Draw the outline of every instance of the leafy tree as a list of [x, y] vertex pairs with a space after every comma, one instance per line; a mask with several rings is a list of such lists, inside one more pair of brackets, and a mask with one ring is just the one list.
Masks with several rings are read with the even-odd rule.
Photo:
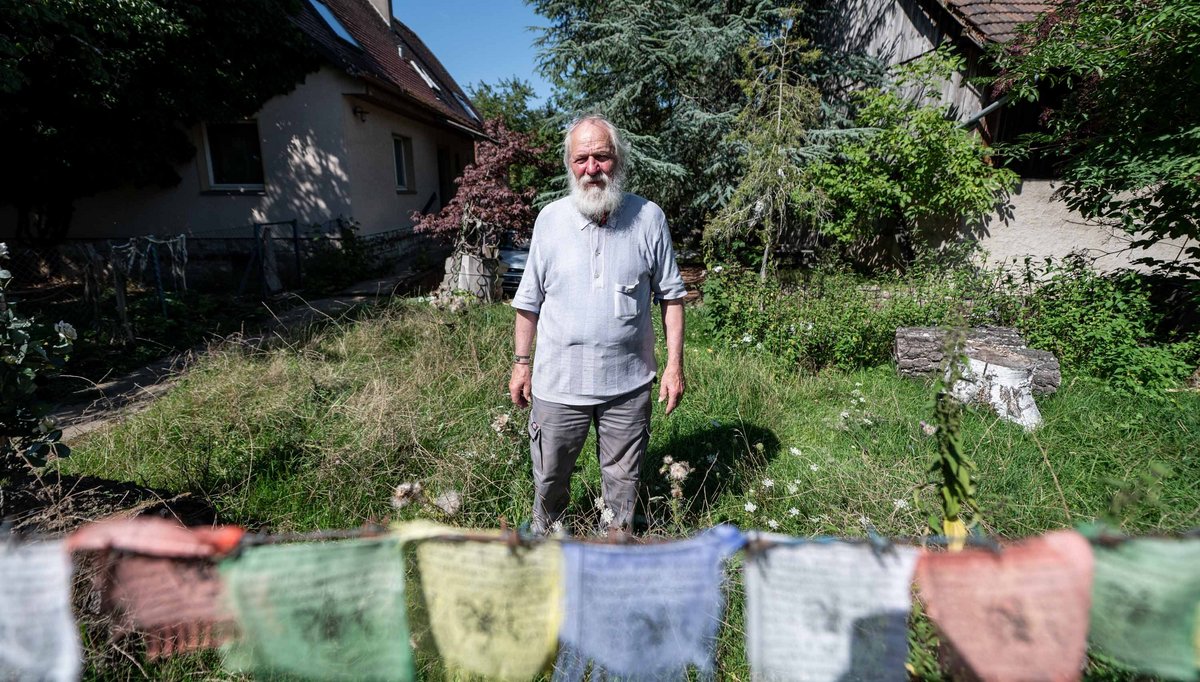
[[741, 150], [742, 176], [729, 200], [705, 229], [705, 241], [710, 248], [728, 245], [735, 240], [755, 240], [761, 245], [760, 280], [765, 280], [771, 267], [773, 254], [783, 240], [803, 238], [803, 233], [814, 224], [821, 205], [821, 197], [811, 191], [804, 173], [805, 156], [811, 152], [808, 131], [820, 114], [820, 94], [807, 78], [808, 71], [819, 56], [795, 30], [795, 14], [790, 14], [781, 32], [770, 41], [753, 41], [742, 55], [749, 75], [739, 82], [747, 101], [737, 116], [729, 138], [735, 147]]
[[317, 55], [287, 17], [299, 10], [298, 0], [41, 0], [0, 0], [0, 147], [7, 153], [0, 202], [17, 206], [19, 235], [26, 238], [60, 239], [68, 230], [74, 199], [122, 186], [169, 186], [180, 181], [175, 168], [195, 155], [186, 128], [202, 120], [234, 120], [254, 114], [268, 98], [287, 92], [317, 65]]
[[560, 166], [559, 157], [560, 134], [553, 127], [555, 116], [554, 110], [548, 105], [532, 108], [530, 103], [536, 94], [529, 83], [514, 76], [491, 85], [483, 82], [469, 89], [472, 102], [485, 120], [496, 119], [502, 122], [509, 130], [530, 136], [533, 145], [543, 150], [537, 163], [526, 163], [514, 162], [509, 168], [509, 186], [518, 194], [532, 187], [538, 193], [550, 192], [556, 175], [550, 170]]
[[1187, 258], [1200, 261], [1200, 96], [1200, 60], [1200, 0], [1068, 0], [998, 57], [1004, 71], [996, 86], [999, 92], [1033, 101], [1052, 89], [1066, 86], [1070, 93], [1060, 107], [1044, 112], [1049, 131], [1026, 139], [1025, 149], [1043, 147], [1062, 160], [1062, 193], [1068, 205], [1090, 219], [1100, 221], [1134, 235], [1133, 247], [1147, 247], [1168, 238], [1184, 243], [1175, 262], [1162, 262], [1146, 256], [1142, 262], [1200, 274], [1200, 266], [1184, 263]]
[[994, 209], [1000, 196], [1010, 190], [1018, 178], [1014, 172], [990, 164], [988, 148], [951, 118], [948, 106], [923, 105], [905, 98], [898, 89], [914, 82], [927, 85], [937, 78], [946, 78], [959, 67], [959, 59], [941, 50], [901, 72], [893, 88], [869, 88], [858, 94], [857, 124], [871, 130], [866, 135], [846, 138], [835, 146], [833, 157], [812, 166], [808, 180], [828, 199], [828, 216], [821, 224], [821, 233], [846, 245], [896, 236], [902, 242], [922, 220], [943, 217], [961, 217], [977, 221]]
[[768, 34], [782, 20], [772, 0], [618, 0], [600, 3], [589, 0], [526, 0], [551, 23], [539, 40], [541, 71], [555, 87], [555, 105], [564, 112], [598, 111], [610, 117], [628, 136], [632, 144], [630, 189], [647, 195], [664, 207], [677, 230], [698, 231], [707, 213], [731, 199], [738, 170], [737, 153], [725, 139], [745, 96], [736, 82], [743, 76], [739, 52], [751, 39]]
[[475, 251], [498, 245], [506, 231], [525, 237], [531, 232], [534, 216], [532, 204], [536, 192], [531, 186], [518, 191], [509, 186], [509, 168], [522, 163], [538, 168], [544, 150], [534, 145], [530, 135], [510, 130], [498, 119], [484, 121], [484, 131], [496, 142], [486, 141], [478, 143], [475, 162], [467, 166], [457, 180], [458, 190], [454, 198], [438, 214], [423, 214], [413, 211], [414, 230], [427, 232]]

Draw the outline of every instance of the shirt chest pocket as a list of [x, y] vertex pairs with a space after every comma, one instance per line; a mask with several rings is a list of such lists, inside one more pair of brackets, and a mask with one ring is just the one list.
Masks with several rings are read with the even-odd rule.
[[642, 287], [637, 280], [630, 283], [617, 283], [613, 285], [612, 293], [613, 301], [613, 316], [618, 319], [631, 319], [637, 317], [643, 304]]

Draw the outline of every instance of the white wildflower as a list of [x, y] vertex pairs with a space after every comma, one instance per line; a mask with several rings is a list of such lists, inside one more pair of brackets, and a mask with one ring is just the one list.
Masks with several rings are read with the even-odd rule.
[[845, 420], [849, 418], [850, 414], [848, 411], [842, 411], [839, 415], [840, 420]]
[[717, 265], [711, 270], [715, 273], [719, 273], [723, 271], [724, 270], [723, 266], [719, 265]]
[[909, 506], [909, 502], [905, 499], [899, 498], [893, 500], [894, 509], [899, 510], [907, 509]]
[[800, 511], [798, 508], [792, 507], [787, 512], [789, 516], [794, 517], [799, 517]]
[[778, 530], [780, 524], [774, 519], [769, 519], [767, 522], [767, 526], [772, 530]]
[[813, 472], [817, 472], [820, 467], [816, 464], [814, 463], [809, 465], [809, 469]]
[[749, 335], [748, 334], [743, 336], [741, 342], [744, 344], [748, 344], [752, 342], [753, 338]]
[[867, 426], [871, 426], [873, 425], [873, 421], [868, 418], [864, 418], [861, 420], [863, 425]]
[[399, 509], [403, 508], [414, 502], [419, 501], [423, 495], [423, 486], [418, 482], [405, 482], [396, 486], [391, 499], [391, 503], [394, 508]]
[[65, 339], [72, 342], [77, 339], [78, 335], [74, 327], [69, 323], [65, 321], [60, 321], [53, 326], [56, 332]]
[[603, 496], [599, 496], [594, 499], [594, 505], [597, 510], [605, 510], [606, 506]]
[[867, 527], [871, 525], [871, 521], [868, 516], [864, 515], [860, 515], [858, 519], [861, 526]]
[[449, 491], [440, 495], [433, 500], [433, 504], [444, 512], [448, 516], [455, 516], [461, 508], [462, 504], [462, 495], [457, 491]]
[[706, 458], [707, 463], [712, 464], [716, 462], [718, 458], [718, 453], [713, 453], [709, 454]]
[[789, 448], [789, 453], [794, 456], [801, 456], [801, 450], [798, 448], [793, 446]]
[[932, 436], [937, 432], [937, 427], [926, 422], [923, 420], [919, 422], [922, 430], [926, 436]]
[[565, 529], [564, 528], [563, 522], [560, 520], [552, 522], [548, 529], [548, 534], [553, 535], [560, 535], [564, 534]]
[[861, 388], [863, 386], [862, 382], [855, 382], [854, 386], [857, 388]]
[[798, 493], [799, 487], [795, 482], [787, 484], [787, 490], [790, 495], [794, 495]]
[[762, 479], [762, 486], [768, 489], [773, 488], [774, 484], [773, 479], [767, 478]]
[[615, 518], [615, 512], [610, 508], [605, 508], [601, 513], [601, 525], [606, 527], [611, 525]]
[[752, 502], [747, 502], [744, 506], [745, 511], [749, 513], [754, 513], [757, 509], [757, 505]]

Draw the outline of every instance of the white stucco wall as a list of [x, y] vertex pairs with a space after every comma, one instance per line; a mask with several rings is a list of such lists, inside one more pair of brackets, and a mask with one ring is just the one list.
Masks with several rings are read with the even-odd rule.
[[1146, 255], [1172, 261], [1180, 252], [1182, 240], [1162, 241], [1149, 250], [1129, 250], [1130, 235], [1087, 221], [1054, 196], [1060, 183], [1050, 180], [1024, 180], [1013, 193], [1003, 213], [1010, 214], [1003, 220], [999, 213], [986, 221], [984, 225], [970, 228], [987, 254], [989, 263], [1011, 265], [1015, 260], [1018, 265], [1029, 255], [1037, 260], [1047, 257], [1059, 258], [1077, 252], [1096, 257], [1095, 267], [1104, 272], [1123, 268], [1146, 269], [1132, 262]]
[[[411, 227], [410, 212], [421, 210], [439, 189], [437, 150], [440, 145], [457, 154], [464, 165], [473, 160], [473, 143], [461, 136], [397, 115], [377, 106], [360, 104], [367, 111], [366, 122], [353, 118], [348, 121], [345, 131], [346, 144], [349, 150], [349, 172], [352, 179], [349, 192], [354, 217], [363, 226], [363, 234]], [[393, 141], [395, 135], [411, 138], [413, 166], [410, 170], [410, 192], [396, 192]], [[439, 210], [443, 199], [440, 195], [430, 210]]]
[[[341, 217], [357, 219], [364, 235], [411, 227], [410, 212], [424, 207], [431, 193], [438, 190], [437, 148], [443, 146], [458, 154], [464, 164], [473, 160], [473, 143], [466, 137], [426, 125], [350, 97], [364, 91], [362, 83], [337, 69], [325, 67], [310, 75], [289, 94], [268, 100], [257, 116], [265, 179], [263, 191], [240, 194], [207, 192], [205, 152], [200, 125], [189, 132], [198, 154], [178, 169], [182, 181], [170, 188], [127, 188], [77, 200], [69, 237], [86, 239], [121, 238], [135, 235], [188, 233], [197, 237], [251, 236], [251, 223], [299, 220], [302, 227]], [[394, 133], [412, 138], [414, 193], [398, 194], [396, 190], [392, 139]], [[0, 207], [0, 240], [15, 234], [16, 212], [12, 207]], [[356, 106], [369, 111], [364, 122], [352, 112]]]

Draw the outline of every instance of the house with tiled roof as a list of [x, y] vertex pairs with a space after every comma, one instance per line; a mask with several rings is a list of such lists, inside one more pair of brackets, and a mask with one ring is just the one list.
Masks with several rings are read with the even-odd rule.
[[[820, 20], [820, 47], [829, 52], [871, 56], [890, 69], [912, 61], [948, 43], [965, 59], [965, 69], [942, 84], [940, 92], [909, 92], [950, 106], [951, 115], [974, 129], [987, 145], [1008, 141], [1037, 128], [1041, 105], [998, 98], [976, 79], [995, 75], [987, 52], [1018, 37], [1019, 28], [1055, 10], [1059, 0], [852, 0], [831, 4]], [[1124, 232], [1089, 222], [1058, 198], [1053, 159], [1032, 158], [1014, 166], [1023, 178], [1006, 203], [981, 224], [933, 225], [925, 236], [931, 242], [957, 239], [965, 235], [978, 241], [992, 262], [1004, 264], [1080, 253], [1097, 258], [1095, 265], [1100, 270], [1134, 267], [1131, 261], [1146, 254], [1170, 260], [1181, 244], [1161, 243], [1148, 252], [1129, 250], [1132, 238]]]
[[[1053, 1], [1029, 0], [853, 0], [831, 9], [822, 21], [822, 47], [832, 51], [873, 57], [890, 69], [910, 62], [948, 43], [967, 62], [964, 71], [954, 76], [935, 97], [952, 106], [952, 113], [962, 121], [974, 120], [992, 102], [984, 88], [975, 81], [977, 77], [990, 75], [986, 52], [995, 45], [1005, 43], [1016, 37], [1019, 26], [1036, 20], [1055, 6]], [[989, 142], [1007, 135], [1000, 130], [1005, 113], [996, 108], [977, 121], [980, 134]]]
[[197, 152], [193, 160], [178, 169], [183, 181], [171, 188], [128, 188], [78, 200], [72, 224], [72, 238], [107, 239], [153, 234], [186, 234], [199, 245], [206, 239], [250, 237], [255, 224], [294, 222], [301, 230], [340, 219], [356, 221], [362, 236], [411, 233], [411, 212], [436, 211], [451, 199], [460, 170], [474, 159], [474, 142], [484, 138], [482, 122], [462, 88], [420, 38], [392, 14], [388, 0], [302, 0], [299, 15], [280, 19], [297, 23], [321, 58], [321, 66], [288, 94], [269, 99], [254, 117], [243, 121], [206, 121], [190, 131]]

